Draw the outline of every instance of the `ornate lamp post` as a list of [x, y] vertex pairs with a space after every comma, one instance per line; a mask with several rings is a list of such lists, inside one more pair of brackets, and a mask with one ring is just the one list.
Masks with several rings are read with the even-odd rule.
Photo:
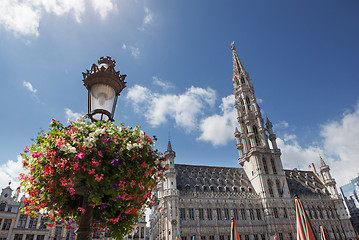
[[83, 78], [84, 85], [88, 91], [88, 114], [92, 121], [114, 121], [114, 115], [117, 99], [121, 92], [126, 86], [126, 82], [124, 81], [127, 75], [120, 75], [120, 72], [115, 70], [115, 60], [113, 60], [108, 56], [105, 58], [102, 56], [98, 62], [98, 66], [95, 64], [92, 65], [91, 70], [87, 70], [83, 75], [84, 79]]
[[[114, 121], [114, 115], [117, 99], [121, 92], [126, 86], [126, 82], [124, 81], [127, 75], [120, 75], [120, 72], [115, 70], [115, 60], [113, 60], [108, 56], [105, 58], [102, 56], [98, 62], [98, 66], [95, 64], [92, 65], [91, 70], [87, 70], [83, 75], [83, 82], [88, 91], [88, 115], [92, 121]], [[88, 189], [85, 187], [78, 187], [76, 193], [83, 196], [83, 207], [86, 211], [82, 214], [78, 231], [77, 239], [82, 240], [87, 240], [92, 239], [93, 208], [88, 204]]]

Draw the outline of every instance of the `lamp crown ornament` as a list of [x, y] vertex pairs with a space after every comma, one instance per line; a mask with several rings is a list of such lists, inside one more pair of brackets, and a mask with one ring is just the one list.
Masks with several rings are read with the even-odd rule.
[[126, 86], [126, 82], [125, 81], [126, 75], [121, 75], [119, 71], [115, 71], [116, 61], [111, 59], [108, 55], [107, 57], [101, 57], [98, 61], [98, 65], [93, 64], [90, 70], [86, 70], [86, 72], [82, 72], [84, 85], [88, 91], [88, 106], [89, 104], [88, 114], [92, 121], [113, 121], [117, 98]]

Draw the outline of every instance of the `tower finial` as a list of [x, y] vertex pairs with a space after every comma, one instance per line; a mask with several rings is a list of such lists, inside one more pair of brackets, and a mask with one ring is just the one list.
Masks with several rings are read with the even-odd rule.
[[323, 159], [321, 155], [319, 154], [320, 159], [321, 167], [326, 167], [327, 166]]
[[235, 48], [234, 43], [236, 42], [232, 41], [231, 44], [231, 48], [234, 52]]

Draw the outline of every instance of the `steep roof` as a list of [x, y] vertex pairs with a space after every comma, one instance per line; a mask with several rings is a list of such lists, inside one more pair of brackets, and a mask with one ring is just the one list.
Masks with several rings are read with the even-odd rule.
[[291, 170], [284, 170], [291, 195], [295, 195], [296, 194], [300, 196], [303, 195], [319, 195], [324, 196], [328, 195], [328, 194], [325, 187], [319, 178], [314, 172], [310, 171], [303, 171], [295, 169]]
[[178, 188], [181, 190], [188, 189], [196, 189], [202, 191], [212, 191], [211, 188], [215, 191], [231, 191], [252, 192], [253, 188], [247, 176], [242, 168], [221, 167], [213, 166], [203, 166], [189, 165], [175, 164], [175, 168], [177, 173], [177, 177], [176, 179]]
[[[208, 166], [175, 164], [175, 168], [177, 173], [177, 188], [180, 190], [213, 191], [226, 191], [251, 192], [253, 191], [253, 187], [246, 174], [243, 168], [228, 167]], [[324, 197], [328, 195], [325, 187], [317, 175], [311, 171], [303, 171], [294, 169], [292, 170], [284, 170], [291, 195], [308, 196], [313, 195]]]

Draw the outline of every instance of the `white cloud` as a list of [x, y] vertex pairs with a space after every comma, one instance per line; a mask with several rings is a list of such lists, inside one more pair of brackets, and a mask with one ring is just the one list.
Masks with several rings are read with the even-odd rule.
[[19, 182], [17, 178], [18, 177], [20, 173], [24, 173], [27, 172], [23, 169], [22, 164], [22, 160], [21, 156], [17, 156], [17, 161], [9, 160], [5, 163], [1, 165], [0, 166], [0, 189], [5, 188], [11, 180], [11, 187], [13, 190], [17, 188], [19, 186]]
[[37, 90], [38, 89], [33, 88], [32, 84], [30, 82], [24, 81], [23, 82], [23, 86], [28, 89], [28, 90], [34, 94], [36, 94]]
[[[34, 0], [30, 1], [26, 0], [2, 0], [0, 3], [0, 23], [4, 28], [6, 30], [12, 32], [17, 36], [39, 36], [39, 26], [42, 18], [45, 13], [60, 16], [66, 14], [73, 14], [73, 15], [77, 22], [81, 23], [81, 19], [86, 9], [86, 2], [90, 1], [90, 0]], [[117, 7], [113, 0], [91, 0], [93, 10], [98, 13], [102, 19], [106, 18], [109, 12], [117, 10]]]
[[136, 58], [140, 56], [140, 49], [137, 47], [136, 47], [129, 45], [123, 44], [122, 47], [122, 49], [127, 50], [127, 48], [130, 52], [132, 56]]
[[141, 26], [138, 28], [140, 31], [144, 31], [146, 27], [153, 23], [154, 19], [154, 16], [152, 12], [149, 8], [145, 7], [144, 10], [145, 15]]
[[92, 0], [92, 5], [95, 11], [98, 12], [102, 19], [106, 19], [107, 16], [109, 12], [118, 10], [117, 9], [116, 3], [115, 5], [112, 1], [113, 0]]
[[130, 46], [130, 49], [132, 56], [137, 57], [140, 55], [140, 49], [137, 47]]
[[170, 88], [174, 88], [173, 84], [172, 84], [169, 82], [164, 81], [158, 77], [156, 76], [154, 76], [152, 77], [153, 81], [152, 83], [155, 85], [162, 87], [165, 91], [169, 89]]
[[345, 113], [341, 119], [337, 121], [333, 121], [323, 125], [321, 131], [321, 135], [324, 139], [323, 144], [326, 153], [330, 154], [332, 157], [327, 164], [331, 167], [333, 176], [335, 177], [340, 186], [349, 182], [351, 178], [357, 177], [359, 170], [359, 166], [358, 162], [359, 156], [359, 103], [355, 106], [353, 111]]
[[74, 112], [70, 109], [69, 108], [65, 108], [65, 110], [66, 118], [70, 120], [74, 121], [79, 118], [81, 118], [83, 114]]
[[147, 8], [145, 8], [145, 15], [143, 23], [145, 25], [147, 25], [153, 22], [153, 13]]
[[206, 141], [210, 142], [215, 146], [226, 145], [228, 141], [234, 139], [234, 132], [236, 124], [236, 111], [234, 107], [234, 95], [230, 95], [222, 99], [222, 103], [220, 106], [221, 111], [221, 115], [216, 114], [201, 120], [200, 126], [201, 134], [197, 139], [198, 140]]
[[289, 124], [289, 123], [285, 121], [281, 121], [279, 122], [275, 124], [274, 124], [273, 128], [276, 129], [284, 129], [288, 128]]
[[309, 170], [308, 166], [312, 163], [316, 165], [318, 171], [319, 158], [319, 154], [323, 155], [323, 151], [315, 146], [301, 147], [298, 142], [296, 135], [290, 134], [292, 135], [285, 135], [283, 139], [277, 137], [277, 143], [278, 147], [281, 151], [282, 155], [281, 157], [284, 168], [288, 169], [292, 169], [297, 168], [301, 170]]
[[189, 88], [182, 94], [177, 95], [175, 94], [164, 94], [154, 93], [147, 88], [137, 85], [129, 89], [126, 98], [134, 107], [134, 108], [138, 113], [142, 113], [150, 124], [155, 127], [166, 122], [169, 118], [173, 118], [178, 126], [184, 128], [187, 132], [195, 129], [198, 125], [198, 119], [201, 115], [205, 107], [212, 107], [214, 104], [216, 96], [214, 90], [209, 88], [205, 89], [194, 87]]
[[[290, 169], [299, 167], [302, 170], [308, 170], [308, 164], [315, 163], [318, 172], [320, 168], [319, 154], [322, 156], [326, 164], [330, 166], [332, 175], [335, 179], [338, 187], [342, 186], [358, 175], [359, 171], [359, 166], [358, 162], [359, 156], [359, 104], [357, 104], [353, 111], [347, 112], [344, 114], [340, 120], [330, 122], [322, 125], [320, 132], [322, 139], [322, 146], [321, 148], [311, 145], [304, 147], [300, 146], [295, 135], [284, 135], [283, 139], [281, 138], [277, 138], [277, 143], [282, 153], [282, 160], [284, 167]], [[279, 125], [286, 126], [282, 121]]]

